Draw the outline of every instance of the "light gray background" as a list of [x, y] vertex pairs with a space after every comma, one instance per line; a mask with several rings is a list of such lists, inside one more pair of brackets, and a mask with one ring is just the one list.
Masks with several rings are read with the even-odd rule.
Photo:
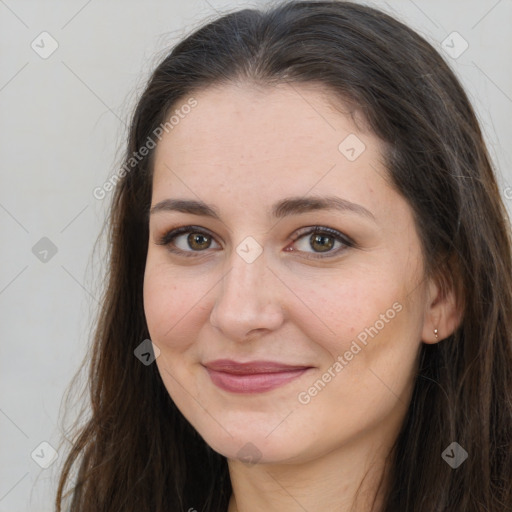
[[[2, 57], [0, 67], [0, 131], [1, 163], [0, 222], [2, 235], [0, 277], [1, 344], [0, 365], [0, 512], [50, 511], [53, 507], [53, 494], [64, 451], [49, 469], [41, 469], [30, 455], [44, 440], [57, 448], [62, 439], [59, 413], [63, 394], [86, 352], [90, 329], [98, 303], [103, 261], [92, 253], [111, 193], [102, 202], [91, 195], [118, 168], [126, 125], [138, 93], [150, 71], [164, 51], [208, 17], [243, 6], [268, 4], [215, 0], [175, 1], [139, 1], [101, 0], [46, 1], [0, 0], [0, 36]], [[441, 43], [455, 30], [470, 44], [467, 50], [457, 59], [445, 56], [462, 81], [479, 115], [509, 211], [512, 205], [512, 125], [512, 0], [430, 1], [394, 0], [365, 2], [386, 10], [417, 30], [443, 52]], [[58, 252], [44, 263], [31, 250], [42, 237], [50, 238]], [[45, 30], [58, 42], [58, 49], [45, 60], [30, 47], [33, 41], [48, 50], [50, 42], [38, 36]], [[48, 448], [39, 448], [40, 460], [48, 456]]]

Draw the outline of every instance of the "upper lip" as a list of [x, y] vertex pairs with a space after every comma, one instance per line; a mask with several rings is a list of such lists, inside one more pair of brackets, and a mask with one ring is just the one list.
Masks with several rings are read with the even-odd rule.
[[278, 362], [261, 360], [242, 363], [227, 359], [221, 359], [205, 363], [203, 365], [211, 370], [234, 374], [241, 374], [273, 373], [310, 368], [311, 366], [299, 364], [300, 365], [291, 365]]

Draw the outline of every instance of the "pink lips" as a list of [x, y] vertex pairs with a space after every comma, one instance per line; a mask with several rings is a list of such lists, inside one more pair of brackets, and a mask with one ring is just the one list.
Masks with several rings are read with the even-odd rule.
[[276, 388], [289, 382], [299, 377], [311, 367], [302, 365], [293, 366], [269, 361], [254, 361], [246, 363], [240, 363], [230, 360], [222, 359], [203, 364], [208, 372], [213, 383], [222, 389], [236, 393], [257, 393], [267, 391]]

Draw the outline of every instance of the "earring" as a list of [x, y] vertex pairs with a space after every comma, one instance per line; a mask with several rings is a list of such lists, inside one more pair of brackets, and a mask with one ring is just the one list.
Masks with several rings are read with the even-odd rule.
[[434, 332], [436, 340], [438, 339], [438, 329], [436, 328], [435, 327]]

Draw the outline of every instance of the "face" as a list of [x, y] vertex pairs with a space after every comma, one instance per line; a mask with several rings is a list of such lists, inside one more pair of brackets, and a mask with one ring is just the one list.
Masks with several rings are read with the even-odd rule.
[[[155, 362], [170, 396], [186, 418], [212, 448], [228, 458], [264, 462], [300, 462], [314, 459], [358, 440], [374, 445], [398, 430], [410, 398], [420, 345], [426, 298], [421, 249], [410, 206], [387, 182], [379, 139], [332, 106], [326, 91], [308, 84], [261, 89], [247, 85], [205, 89], [194, 96], [198, 105], [163, 137], [156, 148], [148, 255], [144, 283], [144, 308], [151, 339], [161, 352]], [[335, 199], [323, 208], [320, 199]], [[212, 209], [197, 208], [200, 201]]]

